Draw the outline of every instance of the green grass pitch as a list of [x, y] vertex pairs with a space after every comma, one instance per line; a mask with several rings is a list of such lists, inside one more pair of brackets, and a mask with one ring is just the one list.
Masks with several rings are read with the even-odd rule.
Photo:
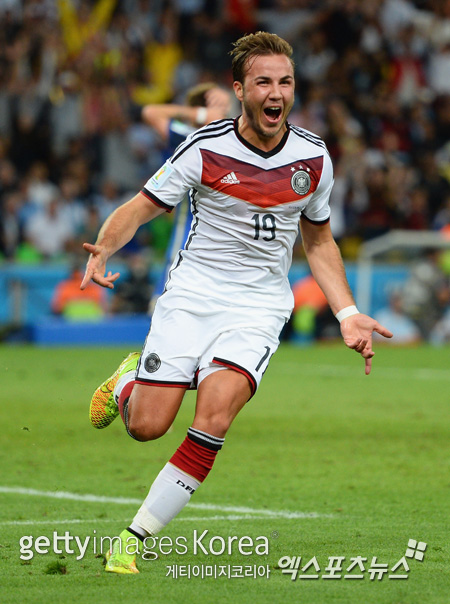
[[[87, 413], [91, 393], [116, 367], [129, 350], [106, 348], [37, 349], [30, 347], [0, 347], [1, 404], [0, 527], [0, 602], [97, 602], [228, 603], [312, 603], [436, 604], [449, 602], [450, 581], [449, 511], [450, 507], [449, 404], [450, 378], [449, 348], [377, 348], [372, 374], [364, 377], [363, 360], [340, 344], [305, 347], [282, 346], [271, 362], [260, 389], [232, 426], [214, 469], [190, 503], [163, 533], [168, 539], [187, 538], [189, 552], [162, 554], [155, 561], [138, 561], [139, 576], [107, 575], [93, 549], [94, 537], [114, 536], [130, 522], [154, 477], [185, 436], [192, 419], [195, 396], [189, 392], [171, 431], [157, 442], [140, 444], [127, 437], [119, 418], [109, 429], [97, 431], [90, 427]], [[217, 555], [192, 552], [193, 533], [207, 529], [209, 537], [267, 537], [269, 555], [230, 553]], [[31, 560], [20, 560], [19, 539], [64, 533], [91, 541], [84, 557], [76, 561], [77, 554], [35, 553]], [[248, 569], [270, 567], [270, 577], [172, 577], [165, 574], [173, 568], [232, 569], [236, 575]], [[367, 558], [362, 579], [325, 579], [331, 556], [342, 557], [342, 576], [355, 556]], [[410, 539], [427, 543], [423, 561], [408, 557], [408, 579], [389, 579], [391, 568], [403, 557]], [[300, 573], [294, 582], [276, 566], [281, 556], [301, 556]], [[319, 579], [305, 579], [302, 567], [315, 557], [320, 568]], [[372, 557], [389, 568], [382, 580], [370, 579]], [[53, 493], [69, 493], [65, 498], [54, 498]]]

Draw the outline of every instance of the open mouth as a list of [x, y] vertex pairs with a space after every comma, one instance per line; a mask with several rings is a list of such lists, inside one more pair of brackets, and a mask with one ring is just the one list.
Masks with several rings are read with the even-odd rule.
[[282, 112], [281, 107], [277, 107], [273, 106], [275, 107], [267, 107], [264, 109], [264, 113], [268, 120], [275, 123], [280, 119], [281, 115]]

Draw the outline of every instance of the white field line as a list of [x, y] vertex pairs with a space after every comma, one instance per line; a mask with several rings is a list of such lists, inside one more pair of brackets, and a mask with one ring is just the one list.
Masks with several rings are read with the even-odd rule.
[[[450, 381], [450, 370], [428, 368], [412, 368], [408, 369], [404, 368], [384, 367], [377, 367], [375, 359], [372, 371], [373, 375], [391, 379], [401, 379], [425, 381]], [[297, 374], [304, 373], [322, 376], [343, 377], [351, 377], [356, 378], [361, 377], [365, 377], [363, 369], [359, 371], [353, 367], [333, 365], [321, 365], [285, 362], [276, 367], [280, 373], [293, 373]]]
[[[102, 518], [90, 519], [71, 519], [39, 520], [30, 520], [4, 521], [0, 522], [0, 526], [20, 526], [49, 525], [53, 526], [58, 525], [82, 524], [91, 525], [100, 525], [104, 523], [130, 523], [130, 517], [125, 518], [103, 519]], [[184, 517], [175, 518], [172, 522], [198, 522], [221, 521], [261, 520], [267, 520], [268, 517], [248, 514], [244, 515], [236, 515], [231, 514], [227, 515], [200, 516]], [[306, 513], [302, 518], [330, 518], [334, 516], [323, 514]]]
[[[258, 509], [249, 507], [229, 506], [201, 503], [191, 503], [187, 505], [191, 509], [220, 512], [225, 515], [185, 518], [180, 518], [179, 520], [187, 521], [202, 520], [220, 520], [227, 519], [232, 520], [266, 518], [301, 519], [306, 519], [330, 517], [332, 515], [324, 514], [319, 514], [315, 512], [305, 512], [282, 510], [278, 510]], [[142, 500], [133, 498], [113, 497], [98, 496], [91, 494], [79, 494], [61, 491], [42, 491], [29, 488], [0, 486], [0, 493], [53, 498], [60, 499], [98, 503], [110, 503], [122, 505], [140, 505]], [[95, 522], [102, 523], [104, 520], [97, 518]], [[49, 520], [48, 523], [57, 522]], [[27, 521], [15, 521], [26, 523]], [[37, 521], [43, 523], [48, 521]]]

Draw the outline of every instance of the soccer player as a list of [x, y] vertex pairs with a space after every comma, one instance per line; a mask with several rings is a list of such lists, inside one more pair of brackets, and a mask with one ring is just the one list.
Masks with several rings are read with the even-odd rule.
[[329, 197], [333, 182], [331, 160], [321, 138], [286, 121], [294, 101], [294, 75], [291, 46], [277, 35], [261, 32], [239, 38], [232, 51], [233, 88], [243, 110], [239, 118], [216, 121], [189, 136], [166, 163], [131, 200], [113, 212], [101, 229], [96, 244], [83, 244], [90, 255], [81, 288], [85, 288], [91, 279], [103, 287], [113, 288], [119, 274], [106, 273], [106, 261], [132, 237], [139, 226], [174, 208], [189, 190], [194, 218], [188, 241], [172, 265], [165, 291], [156, 304], [150, 330], [141, 354], [133, 352], [95, 392], [91, 402], [90, 415], [93, 426], [103, 428], [120, 414], [129, 434], [141, 442], [159, 438], [171, 426], [188, 387], [198, 387], [194, 420], [183, 442], [157, 476], [135, 517], [107, 556], [107, 572], [136, 573], [135, 555], [124, 550], [130, 538], [144, 539], [159, 532], [180, 512], [208, 475], [232, 421], [255, 392], [279, 343], [279, 334], [293, 308], [293, 297], [287, 277], [299, 223], [309, 266], [339, 322], [345, 345], [364, 356], [366, 375], [371, 371], [373, 331], [390, 338], [393, 334], [370, 317], [358, 312], [347, 282], [342, 260], [329, 226]]
[[[182, 105], [174, 104], [157, 104], [144, 106], [142, 110], [142, 120], [152, 127], [166, 145], [167, 149], [167, 159], [184, 140], [199, 127], [229, 116], [231, 108], [231, 97], [228, 91], [211, 82], [207, 82], [195, 85], [187, 91], [186, 104]], [[184, 247], [189, 234], [192, 222], [192, 214], [187, 194], [185, 200], [176, 207], [173, 227], [168, 247], [165, 256], [165, 264], [160, 278], [154, 290], [150, 306], [152, 312], [158, 297], [163, 293], [170, 269], [176, 254]]]

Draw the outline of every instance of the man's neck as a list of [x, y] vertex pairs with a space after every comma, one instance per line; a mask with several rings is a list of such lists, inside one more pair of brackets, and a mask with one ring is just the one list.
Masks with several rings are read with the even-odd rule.
[[276, 148], [286, 133], [287, 127], [286, 123], [281, 130], [274, 136], [265, 136], [256, 132], [247, 122], [241, 114], [238, 120], [238, 130], [241, 137], [248, 143], [264, 152], [269, 152]]

